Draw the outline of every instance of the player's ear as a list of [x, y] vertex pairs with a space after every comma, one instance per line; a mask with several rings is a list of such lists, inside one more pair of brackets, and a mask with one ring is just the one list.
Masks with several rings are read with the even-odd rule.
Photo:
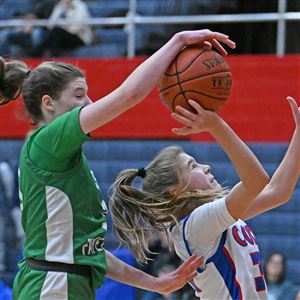
[[177, 187], [175, 186], [174, 186], [170, 188], [169, 191], [169, 192], [172, 197], [176, 195], [177, 191]]
[[44, 95], [42, 98], [42, 102], [41, 105], [47, 110], [52, 112], [53, 110], [54, 112], [54, 103], [52, 98], [48, 95]]

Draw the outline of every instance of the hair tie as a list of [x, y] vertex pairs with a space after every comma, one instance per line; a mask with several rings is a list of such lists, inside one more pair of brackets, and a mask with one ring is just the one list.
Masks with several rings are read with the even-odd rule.
[[141, 167], [143, 168], [139, 168], [137, 172], [137, 176], [142, 177], [140, 178], [144, 178], [146, 176], [146, 172], [145, 168]]
[[25, 78], [29, 77], [29, 76], [31, 72], [31, 70], [28, 70], [25, 75]]

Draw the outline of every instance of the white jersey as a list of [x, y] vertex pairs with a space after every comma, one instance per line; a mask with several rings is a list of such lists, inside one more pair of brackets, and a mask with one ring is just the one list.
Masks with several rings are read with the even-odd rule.
[[227, 209], [224, 197], [196, 208], [191, 214], [170, 229], [170, 234], [174, 243], [176, 252], [181, 259], [185, 260], [193, 254], [200, 256], [204, 256], [204, 263], [198, 270], [198, 274], [190, 284], [194, 288], [196, 296], [203, 299], [218, 300], [237, 299], [241, 300], [268, 299], [266, 284], [264, 278], [262, 269], [260, 252], [256, 243], [254, 235], [250, 228], [244, 221], [240, 220], [236, 221], [230, 214]]

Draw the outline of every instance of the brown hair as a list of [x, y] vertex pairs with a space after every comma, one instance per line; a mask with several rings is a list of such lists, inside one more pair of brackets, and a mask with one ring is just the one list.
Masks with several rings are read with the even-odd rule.
[[[137, 169], [128, 169], [121, 172], [117, 177], [112, 187], [112, 193], [109, 204], [113, 220], [114, 230], [118, 239], [131, 249], [137, 260], [142, 263], [146, 263], [148, 259], [146, 255], [150, 253], [148, 244], [151, 234], [156, 230], [164, 232], [169, 224], [176, 222], [190, 213], [197, 207], [225, 195], [226, 191], [222, 188], [218, 188], [213, 190], [199, 190], [187, 191], [179, 171], [178, 158], [179, 154], [184, 153], [180, 147], [172, 146], [163, 149], [145, 169], [146, 174], [142, 181], [142, 188], [139, 189], [133, 186], [133, 182], [139, 173]], [[174, 196], [170, 192], [171, 187], [177, 187], [177, 191]]]
[[43, 96], [48, 95], [55, 100], [59, 98], [62, 92], [70, 81], [78, 77], [84, 77], [83, 72], [78, 68], [70, 64], [59, 62], [44, 62], [34, 69], [30, 70], [27, 65], [23, 62], [16, 60], [6, 62], [0, 57], [0, 105], [6, 104], [16, 99], [20, 93], [23, 95], [24, 102], [27, 110], [34, 123], [39, 121], [43, 118], [40, 105]]
[[20, 61], [6, 62], [0, 56], [0, 105], [3, 105], [11, 101], [16, 99], [19, 95], [22, 89], [22, 85], [27, 72], [28, 72], [28, 68], [26, 64]]

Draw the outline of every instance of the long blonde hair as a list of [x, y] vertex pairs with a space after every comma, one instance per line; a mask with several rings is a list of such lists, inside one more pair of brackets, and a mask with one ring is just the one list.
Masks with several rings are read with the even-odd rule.
[[[184, 185], [179, 170], [178, 159], [178, 155], [185, 152], [179, 147], [175, 146], [171, 146], [163, 149], [145, 169], [145, 176], [142, 180], [142, 188], [139, 189], [133, 186], [133, 181], [138, 175], [138, 169], [127, 169], [119, 173], [112, 187], [112, 192], [109, 205], [113, 221], [114, 231], [119, 240], [131, 249], [136, 259], [141, 263], [147, 263], [148, 258], [147, 255], [152, 252], [149, 249], [149, 240], [154, 231], [165, 231], [171, 222], [176, 222], [187, 215], [197, 207], [201, 205], [223, 196], [226, 192], [226, 190], [219, 188], [211, 190], [200, 190], [186, 191], [186, 185]], [[169, 190], [173, 187], [177, 188], [176, 194], [172, 195]]]

